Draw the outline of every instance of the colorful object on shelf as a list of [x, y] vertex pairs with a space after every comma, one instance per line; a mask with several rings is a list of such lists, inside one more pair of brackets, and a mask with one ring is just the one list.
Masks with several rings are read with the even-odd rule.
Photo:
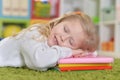
[[22, 30], [23, 29], [29, 26], [29, 22], [31, 22], [27, 19], [0, 19], [0, 27], [1, 25], [0, 30], [0, 38], [4, 38], [15, 34]]
[[97, 24], [99, 23], [99, 17], [97, 16], [95, 16], [92, 18], [94, 23]]
[[33, 12], [36, 17], [46, 18], [50, 17], [50, 3], [47, 1], [35, 1], [34, 7], [34, 11]]
[[49, 19], [55, 18], [59, 16], [59, 6], [60, 2], [59, 4], [60, 0], [32, 0], [32, 3], [31, 10], [32, 8], [31, 13], [31, 18], [34, 19], [46, 19], [44, 20]]
[[58, 62], [58, 67], [60, 71], [68, 71], [83, 70], [101, 70], [108, 69], [112, 69], [112, 67], [111, 63], [113, 63], [114, 59], [110, 57], [101, 57], [97, 56], [99, 57], [88, 57], [74, 58], [70, 58], [60, 59]]
[[30, 22], [31, 25], [34, 24], [38, 23], [45, 24], [49, 22], [49, 20], [37, 19], [32, 19]]
[[114, 38], [111, 38], [110, 41], [106, 42], [102, 42], [101, 47], [102, 45], [102, 50], [105, 51], [114, 51]]
[[16, 25], [7, 25], [9, 26], [5, 26], [4, 29], [3, 33], [3, 37], [6, 37], [11, 36], [21, 31], [22, 29], [20, 26]]

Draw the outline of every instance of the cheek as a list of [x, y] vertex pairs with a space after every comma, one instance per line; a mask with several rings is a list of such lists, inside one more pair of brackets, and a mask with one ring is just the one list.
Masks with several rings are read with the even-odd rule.
[[53, 42], [52, 44], [53, 38], [53, 34], [51, 32], [50, 35], [48, 37], [47, 41], [49, 46], [52, 46]]
[[65, 42], [64, 42], [62, 46], [65, 47], [67, 47], [73, 49], [67, 41]]

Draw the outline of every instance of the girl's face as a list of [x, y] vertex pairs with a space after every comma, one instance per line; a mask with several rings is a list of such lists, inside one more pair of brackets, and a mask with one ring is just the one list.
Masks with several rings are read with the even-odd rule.
[[64, 20], [66, 21], [63, 21], [52, 28], [51, 32], [48, 38], [48, 45], [51, 46], [57, 45], [63, 47], [68, 47], [72, 49], [77, 49], [81, 47], [84, 39], [85, 39], [85, 34], [81, 26], [81, 25], [78, 20], [68, 20], [70, 21]]

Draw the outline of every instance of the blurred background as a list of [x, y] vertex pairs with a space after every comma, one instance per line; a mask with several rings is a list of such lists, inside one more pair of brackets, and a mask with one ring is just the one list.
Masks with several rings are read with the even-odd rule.
[[82, 11], [89, 15], [92, 19], [94, 23], [100, 38], [100, 42], [99, 46], [98, 51], [100, 55], [111, 56], [116, 58], [120, 58], [120, 0], [0, 0], [0, 39], [10, 36], [17, 33], [23, 29], [27, 27], [32, 24], [39, 23], [47, 23], [48, 21], [66, 13], [76, 11]]

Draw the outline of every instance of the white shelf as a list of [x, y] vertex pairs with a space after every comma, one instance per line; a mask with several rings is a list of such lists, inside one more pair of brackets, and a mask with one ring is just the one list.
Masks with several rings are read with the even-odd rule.
[[[119, 21], [120, 19], [118, 18], [120, 14], [120, 0], [99, 0], [100, 3], [98, 4], [100, 4], [99, 9], [100, 7], [99, 11], [100, 9], [99, 13], [100, 11], [100, 19], [99, 28], [100, 42], [100, 46], [99, 55], [110, 56], [116, 58], [120, 58], [120, 21]], [[110, 41], [110, 37], [113, 37], [114, 39], [114, 44], [113, 48], [114, 46], [114, 51], [112, 52], [105, 50], [107, 51], [102, 51], [102, 47], [101, 45], [103, 42]]]
[[103, 21], [99, 23], [102, 24], [107, 25], [116, 24], [116, 21], [114, 20], [112, 21]]
[[[67, 12], [71, 12], [75, 10], [77, 8], [84, 12], [88, 14], [92, 19], [95, 18], [95, 19], [99, 17], [99, 22], [100, 23], [96, 24], [96, 27], [100, 37], [99, 54], [102, 55], [109, 56], [117, 58], [120, 58], [120, 0], [60, 0], [60, 15], [62, 15]], [[112, 36], [114, 39], [114, 50], [113, 52], [105, 51], [106, 52], [102, 51], [101, 43], [102, 44], [104, 42], [109, 41]]]

